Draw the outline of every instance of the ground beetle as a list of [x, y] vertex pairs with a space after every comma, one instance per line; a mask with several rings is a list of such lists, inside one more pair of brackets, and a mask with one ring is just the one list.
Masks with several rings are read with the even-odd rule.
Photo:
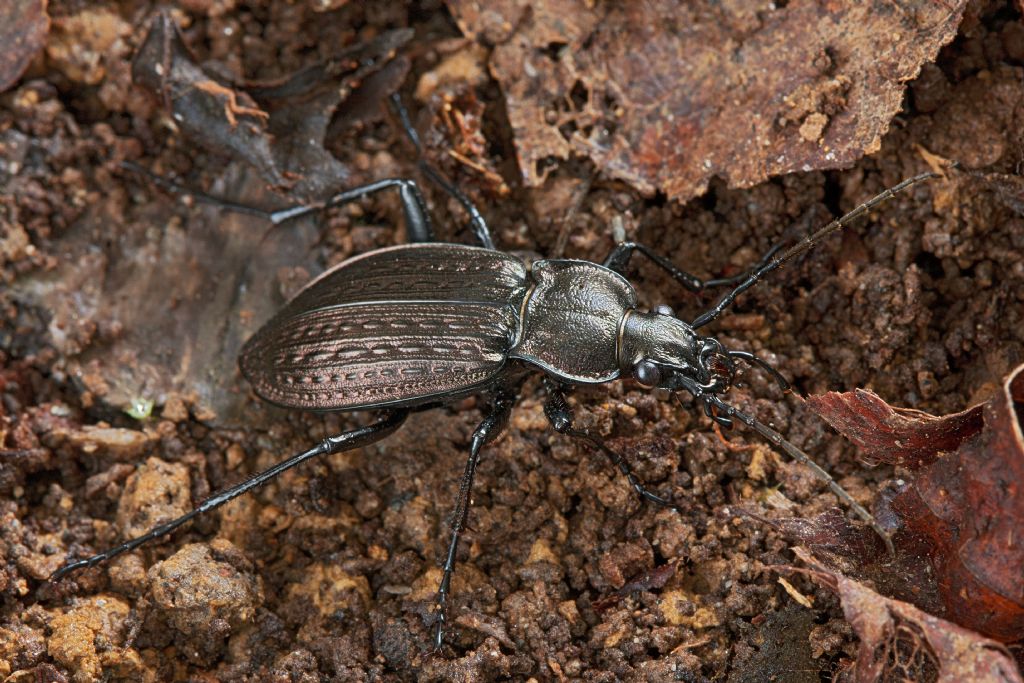
[[[190, 193], [227, 209], [262, 216], [275, 224], [388, 189], [399, 191], [409, 244], [376, 250], [347, 260], [313, 280], [243, 346], [240, 368], [261, 398], [283, 407], [319, 411], [383, 409], [379, 422], [326, 439], [314, 447], [204, 501], [192, 511], [105, 552], [62, 566], [52, 580], [134, 549], [227, 502], [311, 458], [365, 446], [394, 433], [409, 414], [480, 393], [491, 395], [491, 409], [474, 432], [452, 520], [451, 536], [437, 597], [436, 647], [440, 647], [447, 619], [447, 602], [460, 534], [467, 523], [474, 475], [482, 447], [496, 438], [505, 426], [523, 380], [531, 373], [542, 372], [547, 397], [545, 413], [555, 431], [583, 440], [606, 454], [643, 498], [666, 506], [670, 503], [644, 488], [621, 457], [595, 436], [576, 428], [563, 391], [568, 386], [631, 378], [646, 387], [689, 393], [715, 422], [728, 427], [737, 419], [807, 466], [891, 546], [886, 532], [832, 477], [775, 430], [721, 400], [734, 381], [738, 360], [766, 369], [786, 389], [783, 377], [763, 360], [747, 352], [727, 349], [716, 339], [697, 332], [725, 311], [739, 294], [834, 231], [905, 188], [939, 174], [926, 172], [892, 187], [784, 251], [778, 244], [749, 272], [732, 278], [705, 281], [685, 272], [640, 243], [619, 243], [601, 265], [567, 258], [532, 262], [496, 250], [485, 220], [467, 197], [424, 161], [421, 143], [398, 96], [392, 99], [401, 123], [417, 150], [421, 172], [458, 200], [468, 213], [480, 247], [435, 242], [421, 192], [413, 179], [386, 179], [340, 193], [327, 201], [270, 212]], [[676, 318], [667, 307], [639, 311], [636, 292], [622, 273], [635, 252], [641, 253], [691, 291], [734, 285], [714, 306], [689, 323]], [[159, 177], [153, 180], [180, 192], [182, 188]]]

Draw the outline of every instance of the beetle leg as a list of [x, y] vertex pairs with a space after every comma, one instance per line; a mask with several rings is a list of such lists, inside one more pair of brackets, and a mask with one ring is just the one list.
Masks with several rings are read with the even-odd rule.
[[392, 104], [398, 116], [404, 131], [416, 150], [418, 167], [429, 179], [458, 201], [470, 217], [470, 221], [477, 238], [483, 247], [490, 249], [496, 249], [488, 225], [480, 212], [470, 199], [460, 190], [426, 161], [423, 152], [422, 142], [398, 93], [393, 93], [392, 98]]
[[404, 213], [408, 240], [415, 243], [435, 241], [424, 198], [415, 180], [400, 178], [388, 178], [337, 193], [325, 201], [291, 207], [271, 212], [268, 217], [271, 222], [276, 224], [330, 207], [342, 205], [383, 190], [392, 189], [398, 190]]
[[603, 262], [604, 266], [621, 274], [625, 274], [626, 268], [634, 252], [640, 252], [684, 287], [689, 290], [696, 293], [701, 291], [708, 285], [703, 280], [687, 272], [680, 269], [667, 259], [661, 256], [643, 244], [629, 241], [618, 243], [609, 254]]
[[482, 448], [499, 436], [507, 424], [516, 396], [511, 392], [501, 392], [496, 397], [491, 411], [478, 426], [472, 435], [470, 451], [451, 520], [451, 537], [443, 568], [443, 574], [436, 597], [437, 607], [437, 618], [434, 643], [436, 650], [441, 648], [447, 620], [448, 597], [455, 564], [458, 545], [461, 533], [466, 528], [471, 502], [472, 484]]
[[703, 280], [679, 268], [674, 264], [645, 245], [634, 242], [620, 242], [615, 247], [602, 264], [623, 275], [633, 253], [638, 252], [646, 257], [652, 262], [667, 273], [684, 287], [695, 293], [699, 293], [708, 288], [714, 287], [735, 285], [747, 279], [750, 275], [767, 262], [784, 246], [784, 242], [780, 242], [772, 247], [754, 267], [740, 274], [726, 278]]
[[188, 513], [156, 527], [144, 534], [113, 548], [85, 559], [67, 563], [54, 572], [48, 580], [56, 581], [77, 570], [95, 566], [125, 552], [129, 551], [171, 532], [196, 517], [217, 508], [233, 499], [258, 487], [282, 473], [312, 458], [369, 445], [391, 434], [401, 426], [410, 411], [402, 409], [394, 411], [375, 423], [339, 435], [326, 438], [314, 447], [255, 475], [243, 482], [209, 497]]
[[659, 505], [675, 509], [673, 504], [650, 491], [643, 485], [635, 475], [627, 462], [617, 453], [605, 445], [601, 439], [592, 435], [588, 431], [572, 428], [574, 417], [561, 388], [549, 378], [545, 377], [544, 382], [548, 397], [544, 408], [545, 414], [553, 429], [562, 434], [585, 441], [595, 448], [603, 452], [622, 473], [639, 496]]
[[408, 240], [410, 242], [436, 242], [422, 194], [415, 180], [400, 178], [388, 178], [337, 193], [327, 200], [295, 205], [278, 210], [270, 211], [240, 203], [230, 201], [190, 189], [174, 181], [154, 173], [132, 162], [123, 162], [123, 167], [146, 176], [155, 184], [173, 194], [185, 195], [227, 211], [256, 216], [264, 219], [275, 225], [331, 207], [341, 205], [386, 189], [397, 189], [402, 203]]

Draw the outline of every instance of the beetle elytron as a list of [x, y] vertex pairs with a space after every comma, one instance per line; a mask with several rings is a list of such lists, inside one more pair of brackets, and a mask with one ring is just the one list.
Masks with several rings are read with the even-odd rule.
[[[633, 378], [643, 386], [690, 394], [714, 421], [729, 427], [736, 418], [809, 467], [888, 543], [884, 530], [827, 473], [770, 427], [724, 402], [721, 397], [732, 385], [739, 360], [762, 366], [785, 386], [783, 378], [765, 362], [750, 353], [726, 349], [716, 338], [698, 333], [761, 277], [812, 247], [827, 235], [906, 187], [937, 174], [929, 172], [904, 181], [783, 251], [776, 246], [747, 275], [704, 283], [638, 243], [619, 243], [602, 265], [568, 258], [527, 263], [516, 257], [496, 250], [483, 217], [459, 190], [425, 163], [417, 135], [396, 96], [396, 110], [419, 155], [421, 170], [459, 201], [468, 212], [481, 247], [436, 242], [415, 180], [387, 179], [338, 194], [326, 202], [266, 212], [197, 195], [232, 210], [261, 214], [275, 224], [389, 188], [400, 192], [409, 243], [360, 255], [340, 264], [313, 280], [245, 344], [239, 361], [242, 371], [260, 397], [283, 407], [320, 411], [381, 409], [384, 413], [377, 423], [335, 436], [205, 501], [189, 513], [107, 551], [63, 566], [51, 577], [54, 581], [76, 570], [95, 565], [163, 535], [313, 457], [368, 445], [394, 432], [410, 413], [479, 393], [491, 394], [491, 410], [474, 431], [458, 496], [438, 599], [435, 645], [440, 647], [447, 620], [447, 602], [459, 538], [467, 522], [474, 474], [483, 446], [497, 437], [506, 424], [522, 382], [530, 373], [543, 372], [547, 399], [544, 412], [556, 431], [588, 442], [609, 456], [641, 496], [662, 505], [668, 502], [644, 488], [625, 462], [592, 434], [576, 429], [563, 393], [566, 385], [603, 383], [619, 378]], [[664, 308], [639, 311], [636, 293], [622, 273], [634, 252], [640, 252], [693, 292], [714, 285], [736, 285], [713, 307], [688, 324]]]

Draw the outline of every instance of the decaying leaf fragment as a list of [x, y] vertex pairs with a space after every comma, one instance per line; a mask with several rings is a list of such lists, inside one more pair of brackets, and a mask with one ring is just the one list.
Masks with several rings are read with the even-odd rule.
[[248, 95], [214, 79], [199, 67], [190, 54], [173, 19], [166, 12], [158, 12], [152, 22], [146, 38], [135, 56], [132, 67], [133, 80], [158, 94], [174, 120], [184, 133], [205, 147], [243, 159], [254, 166], [273, 186], [282, 186], [286, 183], [273, 158], [267, 126], [269, 116]]
[[929, 614], [906, 602], [885, 598], [864, 585], [829, 569], [817, 562], [811, 553], [798, 546], [795, 550], [798, 557], [812, 568], [811, 576], [838, 594], [841, 600], [845, 616], [860, 639], [854, 679], [860, 683], [888, 680], [933, 680], [939, 683], [959, 683], [967, 680], [976, 683], [1021, 683], [1022, 679], [1011, 655], [1000, 643], [983, 637], [957, 625]]
[[938, 418], [915, 411], [892, 409], [874, 394], [860, 390], [844, 394], [831, 393], [809, 398], [808, 405], [848, 438], [865, 449], [866, 458], [902, 465], [915, 471], [914, 479], [903, 487], [890, 504], [904, 527], [894, 540], [930, 557], [939, 596], [950, 619], [995, 639], [1010, 643], [1024, 638], [1024, 464], [1024, 365], [1010, 372], [997, 395], [986, 404], [955, 415]]
[[978, 405], [956, 414], [938, 417], [917, 410], [890, 406], [872, 392], [860, 389], [845, 393], [830, 392], [808, 398], [808, 404], [820, 415], [861, 449], [861, 455], [867, 462], [896, 464], [915, 469], [931, 463], [943, 453], [956, 450], [964, 440], [980, 431], [984, 424], [983, 407]]
[[50, 21], [47, 11], [47, 0], [7, 0], [0, 4], [0, 50], [0, 93], [15, 83], [35, 57], [44, 47], [50, 26]]
[[681, 202], [703, 192], [712, 176], [724, 177], [732, 187], [749, 187], [779, 173], [845, 167], [875, 149], [901, 104], [904, 87], [956, 32], [966, 1], [893, 3], [888, 0], [822, 2], [803, 0], [785, 3], [725, 3], [712, 1], [652, 0], [646, 2], [596, 3], [589, 0], [448, 0], [448, 6], [465, 35], [494, 47], [489, 66], [503, 88], [524, 182], [532, 187], [543, 183], [552, 161], [578, 154], [588, 156], [605, 174], [628, 182], [644, 193], [660, 191]]
[[349, 172], [324, 146], [328, 128], [336, 115], [344, 119], [340, 125], [364, 115], [363, 111], [378, 104], [400, 85], [409, 67], [407, 59], [396, 58], [397, 50], [413, 36], [409, 29], [385, 32], [370, 42], [343, 49], [335, 59], [311, 65], [275, 82], [243, 82], [212, 73], [200, 66], [190, 53], [176, 24], [166, 12], [156, 13], [146, 38], [133, 60], [133, 80], [157, 94], [181, 131], [196, 145], [251, 164], [274, 187], [288, 187], [293, 195], [319, 199], [347, 184]]

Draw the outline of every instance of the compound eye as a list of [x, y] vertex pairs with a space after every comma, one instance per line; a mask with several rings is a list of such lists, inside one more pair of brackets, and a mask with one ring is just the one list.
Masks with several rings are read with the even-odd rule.
[[655, 306], [652, 310], [652, 312], [658, 315], [661, 315], [674, 317], [674, 313], [673, 309], [669, 306], [665, 304], [660, 304]]
[[652, 388], [658, 386], [661, 380], [661, 372], [658, 366], [654, 363], [648, 360], [641, 360], [634, 365], [633, 370], [633, 374], [636, 381], [640, 384], [648, 388]]

